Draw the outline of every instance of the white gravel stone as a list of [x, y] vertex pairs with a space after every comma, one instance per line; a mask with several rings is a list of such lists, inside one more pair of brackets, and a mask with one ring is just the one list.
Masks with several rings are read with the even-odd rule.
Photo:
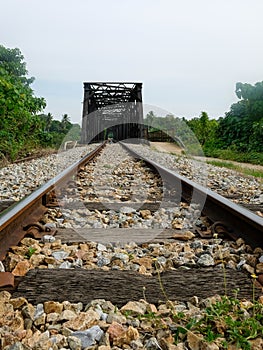
[[259, 204], [263, 204], [263, 182], [254, 177], [242, 175], [236, 171], [221, 167], [214, 166], [203, 162], [194, 160], [186, 156], [179, 156], [156, 151], [145, 145], [137, 145], [131, 144], [128, 146], [141, 155], [154, 161], [194, 181], [217, 192], [222, 195], [228, 195], [235, 202], [239, 202]]
[[45, 157], [43, 157], [29, 161], [15, 164], [11, 164], [0, 169], [0, 200], [10, 200], [17, 201], [21, 199], [43, 184], [57, 175], [64, 169], [80, 159], [86, 154], [94, 149], [99, 145], [97, 144], [93, 144], [87, 146], [79, 147]]
[[197, 263], [202, 266], [213, 266], [215, 264], [214, 261], [213, 257], [211, 255], [207, 254], [203, 254], [198, 260]]
[[3, 264], [0, 260], [0, 272], [5, 272], [5, 269]]

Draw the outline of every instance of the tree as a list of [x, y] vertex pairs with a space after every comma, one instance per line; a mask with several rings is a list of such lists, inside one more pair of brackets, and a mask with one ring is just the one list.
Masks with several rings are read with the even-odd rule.
[[70, 129], [71, 125], [69, 116], [66, 114], [65, 113], [62, 117], [61, 124], [61, 131], [65, 133], [66, 131]]
[[27, 69], [26, 68], [26, 63], [24, 62], [24, 58], [19, 49], [17, 48], [11, 49], [3, 47], [5, 46], [0, 45], [0, 56], [1, 68], [2, 68], [6, 71], [9, 76], [15, 77], [20, 80], [23, 84], [29, 86], [32, 82], [33, 84], [34, 78], [32, 77], [28, 78], [26, 77], [28, 73]]
[[40, 114], [39, 117], [42, 123], [43, 127], [43, 131], [45, 132], [49, 132], [52, 124], [53, 118], [52, 114], [50, 113], [46, 114]]
[[168, 131], [174, 129], [175, 125], [175, 119], [174, 115], [170, 114], [167, 114], [164, 119], [165, 130], [166, 129]]
[[201, 112], [200, 121], [199, 137], [199, 141], [201, 144], [201, 146], [203, 146], [208, 138], [209, 136], [209, 120], [208, 115], [205, 111]]
[[187, 121], [187, 123], [194, 133], [203, 148], [207, 145], [213, 143], [215, 135], [218, 125], [217, 121], [213, 119], [209, 120], [208, 114], [206, 112], [202, 111], [200, 116], [198, 119], [197, 117]]
[[154, 120], [156, 119], [156, 116], [153, 111], [151, 111], [147, 113], [145, 120], [145, 123], [147, 126], [149, 132], [151, 128], [152, 128]]
[[79, 141], [81, 136], [81, 129], [79, 124], [71, 124], [71, 128], [70, 129], [67, 133], [63, 141]]
[[25, 152], [38, 142], [37, 135], [42, 126], [39, 117], [35, 114], [45, 108], [45, 100], [42, 98], [35, 97], [30, 85], [35, 78], [27, 78], [27, 74], [26, 65], [19, 49], [8, 49], [0, 45], [0, 154], [14, 160], [21, 151]]
[[252, 100], [256, 101], [259, 100], [263, 100], [263, 82], [257, 82], [254, 86], [250, 84], [238, 82], [237, 84], [236, 82], [236, 87], [235, 92], [238, 98], [240, 99], [247, 100], [247, 101]]
[[227, 111], [225, 118], [222, 118], [219, 123], [218, 135], [223, 148], [233, 147], [239, 151], [244, 152], [252, 151], [263, 152], [263, 145], [261, 128], [263, 123], [263, 82], [259, 82], [254, 85], [245, 83], [245, 84], [238, 82], [236, 85], [236, 94], [240, 101], [231, 105], [229, 113]]
[[52, 114], [50, 113], [47, 114], [46, 123], [46, 131], [49, 131], [50, 129], [53, 118]]

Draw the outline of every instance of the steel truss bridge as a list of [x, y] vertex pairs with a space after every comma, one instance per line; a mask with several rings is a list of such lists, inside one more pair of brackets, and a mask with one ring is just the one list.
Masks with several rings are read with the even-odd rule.
[[118, 141], [129, 139], [139, 139], [143, 137], [143, 118], [142, 95], [142, 83], [126, 82], [84, 82], [84, 99], [83, 104], [82, 127], [81, 143], [85, 143], [98, 142], [105, 139], [112, 138]]

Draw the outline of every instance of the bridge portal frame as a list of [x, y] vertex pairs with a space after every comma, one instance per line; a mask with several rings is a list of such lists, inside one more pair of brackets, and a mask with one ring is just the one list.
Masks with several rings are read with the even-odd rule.
[[81, 143], [99, 142], [107, 138], [110, 131], [116, 140], [135, 139], [143, 137], [143, 117], [142, 94], [142, 83], [134, 82], [84, 82], [84, 98], [83, 103], [82, 126]]

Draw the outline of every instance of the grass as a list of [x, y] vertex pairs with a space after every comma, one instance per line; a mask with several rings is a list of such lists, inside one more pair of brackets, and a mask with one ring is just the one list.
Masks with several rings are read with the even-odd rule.
[[243, 174], [252, 176], [260, 178], [263, 178], [263, 171], [258, 169], [248, 168], [246, 168], [228, 161], [224, 161], [208, 160], [207, 163], [215, 166], [228, 168], [239, 172]]
[[211, 344], [211, 349], [217, 345], [220, 350], [225, 349], [234, 348], [240, 350], [252, 350], [251, 342], [255, 339], [262, 339], [263, 335], [263, 305], [255, 300], [252, 301], [240, 300], [237, 297], [238, 290], [235, 297], [221, 296], [201, 310], [201, 312], [197, 315], [190, 314], [188, 310], [176, 312], [171, 301], [166, 301], [167, 310], [165, 315], [157, 314], [153, 312], [146, 312], [145, 314], [134, 316], [131, 311], [125, 311], [123, 314], [128, 318], [138, 317], [140, 321], [145, 321], [149, 322], [151, 327], [162, 329], [172, 328], [172, 335], [175, 345], [186, 341], [189, 332], [195, 335], [199, 340], [200, 349], [207, 349], [206, 344]]
[[[206, 349], [205, 343], [211, 343], [216, 344], [221, 349], [229, 349], [230, 344], [237, 349], [248, 350], [252, 349], [251, 344], [251, 340], [263, 337], [263, 305], [256, 301], [247, 303], [243, 300], [240, 300], [235, 297], [221, 296], [218, 300], [203, 309], [201, 315], [196, 317], [186, 312], [176, 313], [172, 308], [168, 316], [173, 322], [173, 333], [174, 343], [177, 344], [185, 341], [189, 331], [194, 334], [200, 339], [200, 344]], [[143, 315], [142, 318], [154, 319], [155, 314]]]
[[[225, 271], [223, 267], [225, 290], [225, 296], [218, 296], [217, 300], [213, 302], [202, 310], [201, 314], [197, 317], [188, 312], [176, 312], [166, 293], [162, 282], [158, 263], [157, 259], [153, 259], [155, 263], [155, 267], [158, 275], [159, 284], [162, 292], [166, 300], [166, 304], [170, 309], [170, 318], [173, 322], [173, 333], [174, 343], [177, 344], [185, 340], [189, 332], [195, 334], [199, 339], [199, 344], [202, 348], [206, 349], [205, 343], [211, 343], [220, 349], [228, 349], [231, 345], [237, 349], [248, 350], [252, 350], [251, 340], [263, 337], [263, 304], [255, 300], [255, 287], [256, 275], [251, 275], [252, 279], [252, 301], [238, 300], [238, 290], [235, 291], [235, 297], [230, 297], [226, 295], [227, 291], [226, 286]], [[143, 316], [153, 320], [156, 316], [153, 312]], [[224, 268], [223, 256], [222, 261]]]
[[205, 148], [204, 151], [205, 156], [223, 159], [232, 161], [248, 163], [259, 165], [263, 165], [263, 153], [261, 152], [249, 152], [243, 153], [236, 150], [230, 149], [218, 149], [212, 150]]
[[221, 300], [210, 306], [205, 309], [205, 313], [202, 319], [197, 322], [194, 326], [198, 332], [204, 335], [205, 340], [209, 342], [216, 340], [218, 338], [223, 338], [221, 344], [226, 346], [232, 344], [236, 344], [237, 348], [248, 350], [252, 347], [251, 346], [248, 340], [263, 336], [263, 328], [262, 324], [263, 316], [262, 314], [263, 310], [263, 305], [256, 302], [250, 304], [249, 308], [245, 310], [245, 306], [238, 299], [225, 296], [221, 298]]
[[30, 258], [36, 251], [36, 249], [32, 247], [29, 247], [27, 253], [25, 254], [25, 258], [30, 259]]

